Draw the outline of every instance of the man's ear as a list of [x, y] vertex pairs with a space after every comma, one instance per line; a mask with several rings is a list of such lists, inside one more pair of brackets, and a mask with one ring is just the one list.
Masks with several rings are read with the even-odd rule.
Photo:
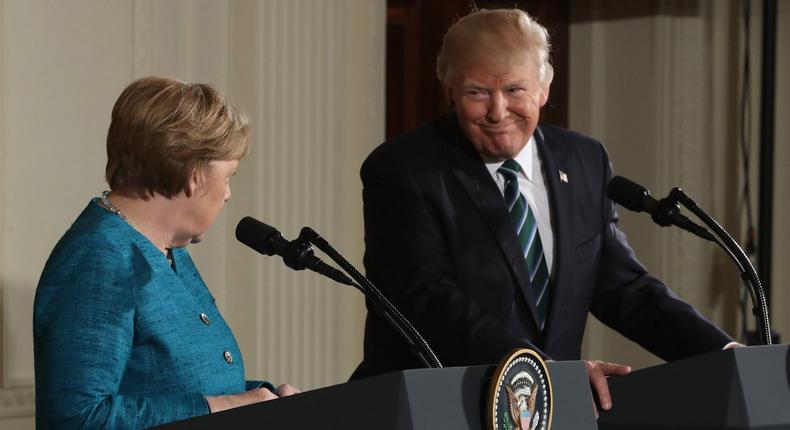
[[539, 101], [540, 103], [540, 108], [544, 107], [547, 102], [549, 95], [549, 88], [548, 86], [544, 88], [543, 88], [541, 92]]

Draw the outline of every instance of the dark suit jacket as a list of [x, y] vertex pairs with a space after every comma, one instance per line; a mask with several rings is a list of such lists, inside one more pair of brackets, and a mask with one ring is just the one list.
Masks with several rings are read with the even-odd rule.
[[[455, 115], [450, 114], [378, 146], [362, 165], [366, 249], [364, 261], [368, 276], [421, 332], [445, 366], [497, 363], [512, 348], [528, 347], [556, 360], [579, 359], [582, 338], [588, 313], [667, 361], [723, 348], [732, 339], [704, 318], [659, 281], [647, 274], [617, 226], [617, 212], [604, 191], [611, 177], [611, 167], [603, 145], [592, 139], [555, 126], [541, 125], [535, 135], [549, 193], [555, 249], [548, 315], [544, 332], [537, 330], [535, 305], [523, 258], [501, 193], [477, 152], [459, 129]], [[365, 333], [364, 360], [351, 378], [421, 366], [394, 330], [380, 317], [368, 311]], [[560, 181], [560, 171], [567, 175], [568, 182]]]

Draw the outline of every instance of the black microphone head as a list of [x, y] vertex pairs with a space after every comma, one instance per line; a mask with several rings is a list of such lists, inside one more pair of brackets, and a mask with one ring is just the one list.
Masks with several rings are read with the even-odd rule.
[[271, 256], [279, 253], [285, 241], [278, 230], [266, 224], [251, 217], [247, 216], [240, 220], [235, 231], [236, 237], [240, 242], [263, 254]]
[[650, 198], [650, 194], [648, 190], [642, 186], [628, 179], [621, 176], [615, 176], [609, 183], [607, 187], [607, 195], [611, 200], [632, 211], [640, 212], [645, 210], [645, 200]]

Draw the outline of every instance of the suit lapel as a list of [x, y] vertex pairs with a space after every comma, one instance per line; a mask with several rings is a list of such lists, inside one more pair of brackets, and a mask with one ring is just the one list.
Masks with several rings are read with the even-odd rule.
[[547, 141], [540, 127], [534, 132], [542, 165], [550, 202], [555, 255], [551, 279], [549, 305], [544, 333], [548, 332], [560, 316], [558, 309], [561, 305], [561, 301], [557, 299], [567, 290], [570, 277], [568, 276], [567, 269], [572, 266], [572, 258], [571, 221], [571, 181], [578, 178], [567, 177], [568, 168], [567, 161], [559, 142], [553, 141]]
[[509, 218], [508, 212], [502, 195], [482, 160], [454, 122], [455, 133], [451, 140], [453, 144], [448, 146], [448, 158], [452, 164], [452, 173], [469, 195], [474, 205], [481, 214], [499, 244], [512, 273], [518, 284], [519, 289], [530, 310], [533, 322], [538, 326], [537, 313], [534, 299], [529, 281], [526, 264]]

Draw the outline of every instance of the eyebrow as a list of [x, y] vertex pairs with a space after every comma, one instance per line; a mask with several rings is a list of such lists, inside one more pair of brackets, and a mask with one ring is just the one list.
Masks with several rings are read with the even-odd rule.
[[[527, 87], [528, 83], [527, 81], [522, 79], [504, 84], [501, 88], [523, 87]], [[489, 90], [489, 88], [483, 85], [476, 83], [470, 83], [466, 84], [462, 84], [461, 87], [463, 89], [472, 89], [485, 90]]]

